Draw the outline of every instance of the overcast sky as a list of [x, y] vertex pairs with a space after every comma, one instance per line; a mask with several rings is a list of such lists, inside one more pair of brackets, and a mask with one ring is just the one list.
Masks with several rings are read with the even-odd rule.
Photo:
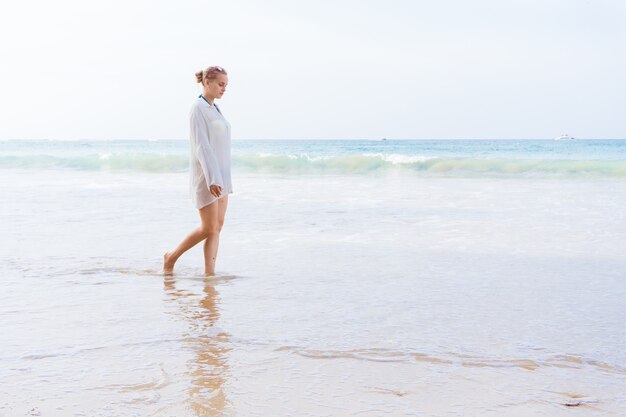
[[206, 1], [117, 0], [100, 2], [57, 0], [4, 3], [0, 17], [0, 139], [186, 139], [188, 135], [188, 110], [200, 90], [193, 73], [212, 64], [225, 67], [229, 74], [229, 87], [219, 105], [233, 126], [233, 139], [309, 139], [550, 138], [565, 133], [582, 138], [626, 138], [626, 0], [570, 0], [308, 1]]

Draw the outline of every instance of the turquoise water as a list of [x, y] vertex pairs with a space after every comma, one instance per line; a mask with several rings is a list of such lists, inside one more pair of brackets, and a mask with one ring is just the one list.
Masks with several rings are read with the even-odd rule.
[[[541, 140], [486, 140], [328, 141], [241, 140], [233, 142], [233, 168], [242, 173], [303, 174], [353, 174], [362, 175], [388, 173], [424, 176], [467, 177], [561, 177], [626, 178], [626, 140], [581, 140], [563, 141]], [[67, 169], [95, 171], [184, 172], [188, 166], [188, 142], [184, 140], [171, 141], [0, 141], [0, 168], [51, 169]]]

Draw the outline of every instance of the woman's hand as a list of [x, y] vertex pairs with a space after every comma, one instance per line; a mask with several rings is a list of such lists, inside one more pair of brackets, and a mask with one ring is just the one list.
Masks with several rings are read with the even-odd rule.
[[218, 185], [211, 185], [210, 188], [210, 193], [216, 197], [220, 197], [220, 196], [222, 192], [222, 187]]

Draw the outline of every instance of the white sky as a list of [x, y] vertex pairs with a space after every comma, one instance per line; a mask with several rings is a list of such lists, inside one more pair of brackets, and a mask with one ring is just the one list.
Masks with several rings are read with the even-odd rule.
[[219, 106], [233, 126], [233, 139], [392, 139], [463, 138], [550, 138], [564, 133], [583, 138], [626, 138], [626, 0], [534, 0], [344, 1], [230, 0], [212, 1], [112, 0], [97, 2], [80, 0], [4, 2], [0, 12], [0, 139], [187, 139], [189, 107], [199, 92], [193, 73], [210, 65], [222, 65], [229, 73], [229, 87]]

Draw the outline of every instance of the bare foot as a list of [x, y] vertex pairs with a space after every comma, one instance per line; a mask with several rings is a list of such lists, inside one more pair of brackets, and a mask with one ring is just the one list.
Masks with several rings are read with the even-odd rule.
[[172, 255], [171, 252], [166, 252], [164, 255], [163, 270], [164, 274], [169, 275], [173, 275], [173, 271], [175, 262], [176, 261], [172, 259]]

